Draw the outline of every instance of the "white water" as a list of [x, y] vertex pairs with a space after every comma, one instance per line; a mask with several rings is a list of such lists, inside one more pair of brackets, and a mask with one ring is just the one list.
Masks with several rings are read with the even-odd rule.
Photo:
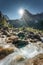
[[26, 47], [19, 49], [15, 50], [12, 54], [8, 55], [7, 57], [0, 61], [0, 65], [11, 65], [9, 64], [13, 61], [11, 60], [15, 60], [15, 57], [18, 55], [23, 55], [23, 57], [25, 57], [27, 59], [31, 58], [40, 53], [43, 53], [43, 49], [41, 48], [39, 48], [32, 44], [27, 45]]
[[43, 37], [41, 37], [42, 42], [43, 41]]

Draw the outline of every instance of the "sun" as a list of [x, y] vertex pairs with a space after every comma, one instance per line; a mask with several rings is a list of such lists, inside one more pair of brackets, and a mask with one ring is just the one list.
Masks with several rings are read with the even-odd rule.
[[24, 12], [24, 9], [19, 9], [18, 14], [19, 12], [20, 16], [23, 16]]

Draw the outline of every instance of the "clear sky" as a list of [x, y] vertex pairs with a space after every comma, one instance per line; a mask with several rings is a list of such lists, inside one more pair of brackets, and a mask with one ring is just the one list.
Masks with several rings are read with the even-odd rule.
[[15, 19], [20, 18], [20, 14], [19, 16], [18, 11], [20, 8], [25, 9], [26, 9], [33, 14], [39, 13], [43, 12], [43, 0], [0, 0], [0, 11], [1, 11], [11, 19]]

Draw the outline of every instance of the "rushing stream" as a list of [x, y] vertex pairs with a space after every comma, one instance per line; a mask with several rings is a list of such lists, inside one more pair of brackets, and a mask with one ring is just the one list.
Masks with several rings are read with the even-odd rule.
[[43, 49], [41, 48], [37, 48], [39, 47], [34, 46], [31, 44], [28, 45], [22, 48], [16, 50], [11, 54], [6, 57], [2, 60], [0, 61], [0, 65], [8, 65], [13, 61], [11, 60], [15, 60], [15, 57], [18, 55], [23, 55], [24, 58], [27, 59], [31, 58], [40, 53], [43, 53]]

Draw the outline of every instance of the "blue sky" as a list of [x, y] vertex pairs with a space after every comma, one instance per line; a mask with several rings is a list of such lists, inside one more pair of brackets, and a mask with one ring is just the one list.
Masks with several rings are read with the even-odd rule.
[[20, 14], [19, 16], [18, 11], [20, 8], [25, 9], [26, 9], [33, 14], [39, 13], [43, 12], [43, 0], [0, 0], [0, 11], [4, 12], [2, 13], [6, 15], [11, 19], [16, 19], [20, 18]]

